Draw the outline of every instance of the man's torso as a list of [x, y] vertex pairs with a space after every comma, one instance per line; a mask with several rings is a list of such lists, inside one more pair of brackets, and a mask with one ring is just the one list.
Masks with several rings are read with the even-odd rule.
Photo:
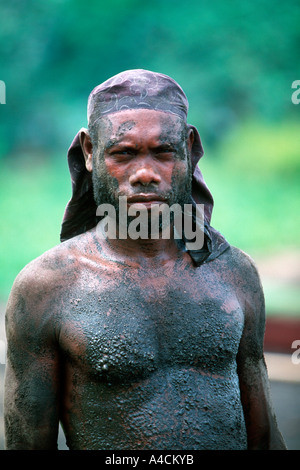
[[240, 397], [236, 359], [243, 326], [243, 313], [233, 282], [226, 274], [226, 262], [222, 258], [195, 268], [186, 256], [155, 269], [140, 268], [136, 265], [125, 266], [121, 263], [85, 252], [73, 266], [73, 283], [63, 290], [58, 303], [59, 344], [63, 353], [64, 379], [61, 417], [68, 444], [73, 449], [235, 449], [246, 448], [246, 434]]

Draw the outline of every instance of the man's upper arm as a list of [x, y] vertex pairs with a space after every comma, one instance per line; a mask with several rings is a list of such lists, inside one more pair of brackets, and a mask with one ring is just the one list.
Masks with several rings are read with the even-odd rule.
[[8, 303], [6, 315], [7, 353], [4, 412], [6, 445], [6, 449], [52, 449], [57, 448], [57, 441], [59, 410], [59, 355], [56, 343], [56, 335], [51, 306], [49, 288], [45, 276], [39, 281], [37, 270], [29, 266], [22, 271], [15, 281]]
[[269, 386], [269, 381], [265, 363], [263, 347], [265, 326], [265, 304], [263, 291], [258, 273], [252, 260], [246, 254], [240, 254], [240, 275], [242, 280], [241, 285], [240, 297], [244, 312], [244, 327], [239, 349], [237, 360], [238, 371], [240, 383], [241, 397], [243, 406], [248, 438], [248, 449], [284, 449], [285, 445], [282, 436], [278, 429], [275, 415], [273, 410]]

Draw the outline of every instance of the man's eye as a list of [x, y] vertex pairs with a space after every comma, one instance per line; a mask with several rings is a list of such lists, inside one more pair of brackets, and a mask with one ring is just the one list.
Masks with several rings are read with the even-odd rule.
[[135, 154], [130, 150], [118, 150], [113, 152], [112, 151], [112, 155], [116, 157], [122, 158], [123, 157], [131, 157]]
[[159, 158], [172, 158], [174, 156], [175, 150], [170, 148], [163, 148], [165, 149], [160, 149], [156, 152], [156, 156]]

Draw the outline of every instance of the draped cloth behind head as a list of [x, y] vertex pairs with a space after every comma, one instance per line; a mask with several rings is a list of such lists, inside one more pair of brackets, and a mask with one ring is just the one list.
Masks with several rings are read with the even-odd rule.
[[[111, 78], [95, 88], [90, 94], [88, 102], [88, 118], [89, 130], [100, 117], [125, 110], [132, 109], [148, 109], [166, 112], [178, 116], [186, 122], [188, 109], [188, 101], [181, 87], [171, 78], [162, 74], [139, 69], [123, 72]], [[97, 225], [96, 211], [97, 207], [94, 199], [91, 173], [87, 171], [81, 143], [81, 136], [83, 129], [81, 129], [75, 137], [68, 151], [68, 162], [72, 184], [72, 196], [66, 207], [61, 228], [61, 242], [83, 233]], [[192, 195], [193, 203], [204, 204], [204, 210], [206, 243], [202, 250], [189, 252], [195, 263], [200, 264], [208, 258], [213, 259], [227, 248], [228, 244], [223, 237], [210, 226], [213, 204], [213, 198], [198, 167], [198, 163], [204, 152], [198, 131], [193, 125], [187, 125], [189, 129], [193, 129], [194, 135], [194, 141], [191, 153], [191, 159], [193, 175], [192, 180]]]

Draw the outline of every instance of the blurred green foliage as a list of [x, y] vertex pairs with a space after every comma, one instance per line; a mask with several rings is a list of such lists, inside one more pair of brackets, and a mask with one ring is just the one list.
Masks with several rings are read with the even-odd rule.
[[289, 247], [299, 249], [300, 106], [291, 103], [292, 82], [300, 77], [300, 0], [254, 0], [250, 2], [215, 0], [191, 0], [185, 3], [178, 0], [89, 0], [53, 0], [46, 2], [35, 0], [0, 0], [0, 79], [6, 83], [6, 105], [0, 105], [0, 202], [1, 216], [0, 249], [0, 298], [5, 299], [17, 272], [28, 262], [59, 241], [60, 223], [71, 189], [66, 160], [66, 151], [78, 129], [86, 124], [86, 106], [88, 94], [98, 84], [122, 70], [134, 68], [144, 68], [168, 74], [178, 81], [186, 92], [190, 103], [189, 122], [197, 126], [201, 134], [206, 156], [201, 162], [201, 168], [215, 199], [213, 223], [232, 243], [253, 254]]
[[241, 127], [237, 127], [222, 142], [221, 150], [223, 158], [227, 164], [232, 166], [233, 171], [243, 175], [258, 175], [264, 178], [270, 178], [279, 175], [284, 179], [292, 177], [300, 174], [300, 115], [298, 122], [286, 120], [276, 124], [262, 123], [257, 120], [243, 123]]
[[46, 2], [35, 0], [2, 0], [0, 4], [1, 25], [0, 34], [0, 78], [7, 84], [7, 106], [1, 110], [0, 153], [2, 157], [21, 147], [62, 149], [71, 139], [76, 129], [86, 122], [86, 99], [93, 87], [116, 73], [128, 68], [146, 68], [171, 75], [182, 85], [190, 101], [190, 120], [201, 127], [202, 134], [208, 143], [219, 141], [232, 127], [249, 115], [276, 122], [293, 115], [298, 118], [299, 110], [291, 104], [291, 82], [300, 77], [300, 4], [298, 0], [254, 0], [250, 2], [215, 0], [190, 0], [186, 4], [178, 0], [89, 0], [53, 0]]
[[211, 153], [200, 165], [206, 180], [215, 198], [215, 205], [212, 224], [219, 227], [232, 243], [253, 255], [269, 254], [275, 251], [291, 249], [299, 249], [300, 213], [300, 140], [298, 136], [298, 132], [293, 123], [286, 123], [276, 127], [256, 121], [244, 124], [231, 133]]

